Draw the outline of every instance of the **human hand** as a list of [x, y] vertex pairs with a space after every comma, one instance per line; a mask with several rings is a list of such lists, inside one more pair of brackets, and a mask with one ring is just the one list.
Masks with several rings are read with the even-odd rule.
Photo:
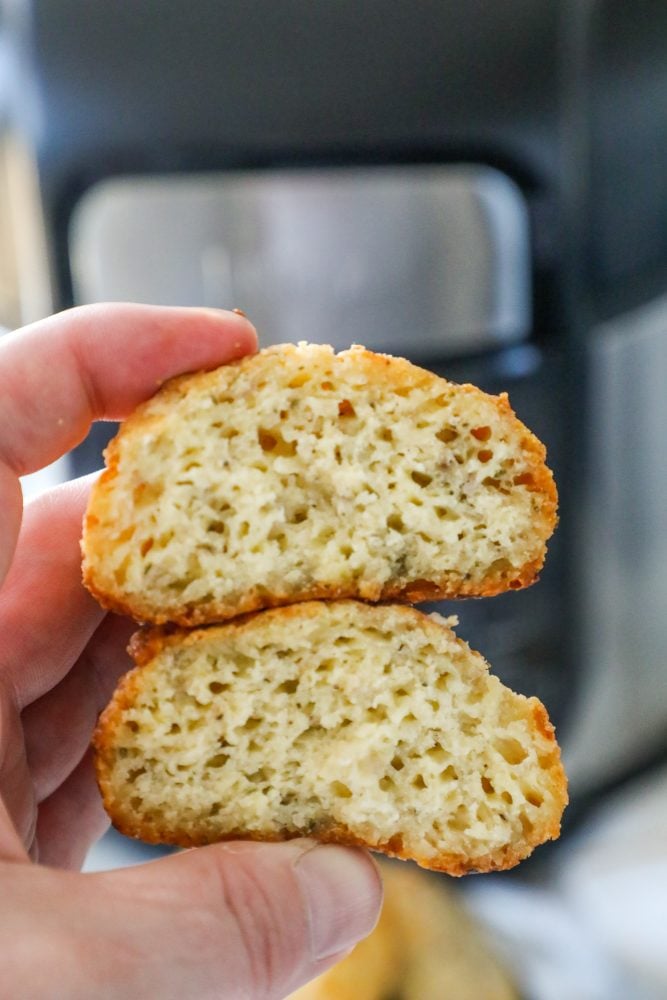
[[254, 1000], [283, 997], [333, 963], [373, 928], [382, 895], [377, 870], [364, 852], [301, 840], [280, 844], [232, 843], [203, 848], [125, 870], [83, 875], [74, 872], [108, 824], [95, 785], [88, 747], [97, 715], [108, 699], [119, 675], [131, 665], [124, 650], [133, 624], [101, 610], [81, 585], [79, 540], [89, 481], [69, 483], [40, 497], [23, 511], [19, 477], [49, 463], [81, 441], [93, 419], [122, 419], [166, 379], [181, 372], [213, 367], [255, 351], [256, 337], [249, 322], [231, 313], [107, 304], [68, 311], [0, 339], [0, 995], [0, 1000], [154, 998]]

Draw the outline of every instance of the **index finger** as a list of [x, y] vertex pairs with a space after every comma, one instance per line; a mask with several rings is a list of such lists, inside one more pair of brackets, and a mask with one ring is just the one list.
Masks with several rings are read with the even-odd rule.
[[0, 544], [0, 581], [4, 578], [15, 544], [21, 516], [21, 498], [18, 477], [46, 465], [82, 441], [94, 419], [122, 419], [169, 378], [187, 371], [211, 368], [255, 351], [257, 337], [251, 324], [239, 314], [214, 310], [158, 307], [124, 304], [108, 304], [81, 307], [58, 314], [0, 339], [0, 509], [4, 512]]

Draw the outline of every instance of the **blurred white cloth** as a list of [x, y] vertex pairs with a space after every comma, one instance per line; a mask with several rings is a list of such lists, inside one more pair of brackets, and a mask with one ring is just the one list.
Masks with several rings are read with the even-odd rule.
[[664, 1000], [667, 996], [667, 768], [643, 777], [614, 799], [599, 815], [595, 824], [570, 845], [561, 860], [559, 888], [563, 898], [579, 919], [589, 926], [630, 972], [633, 978], [655, 992], [648, 994]]
[[665, 1000], [667, 996], [667, 768], [661, 773], [647, 775], [608, 802], [577, 836], [561, 844], [548, 885], [535, 887], [512, 878], [469, 881], [466, 894], [470, 907], [489, 928], [522, 986], [527, 1000]]
[[521, 884], [511, 879], [506, 882], [480, 879], [466, 891], [466, 900], [472, 911], [489, 930], [494, 946], [513, 973], [526, 1000], [658, 1000], [657, 996], [646, 992], [636, 991], [631, 979], [619, 965], [592, 930], [553, 892]]

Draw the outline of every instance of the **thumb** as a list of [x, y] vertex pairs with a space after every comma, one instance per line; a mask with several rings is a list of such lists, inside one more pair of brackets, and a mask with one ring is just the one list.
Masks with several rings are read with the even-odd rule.
[[160, 996], [166, 984], [176, 997], [265, 1000], [282, 998], [331, 965], [374, 928], [382, 899], [379, 872], [367, 853], [356, 849], [319, 845], [306, 839], [279, 844], [236, 842], [192, 851], [145, 866], [105, 875], [117, 898], [120, 891], [135, 913], [129, 935], [136, 949], [137, 930], [143, 939], [142, 951], [154, 972], [154, 949], [167, 954], [170, 967], [157, 991], [150, 982], [146, 996]]
[[[58, 956], [59, 974], [70, 978], [69, 989], [63, 984], [63, 995], [69, 999], [100, 996], [107, 1000], [132, 998], [214, 1000], [280, 1000], [331, 965], [374, 928], [381, 901], [381, 885], [377, 869], [365, 851], [298, 840], [280, 844], [230, 843], [190, 851], [134, 868], [86, 876], [41, 869], [45, 876], [68, 883], [52, 890], [57, 899], [52, 919], [55, 938], [46, 950], [48, 955]], [[49, 919], [44, 884], [35, 897], [33, 920]], [[33, 975], [53, 976], [43, 961]], [[22, 903], [26, 900], [25, 885], [21, 891]]]

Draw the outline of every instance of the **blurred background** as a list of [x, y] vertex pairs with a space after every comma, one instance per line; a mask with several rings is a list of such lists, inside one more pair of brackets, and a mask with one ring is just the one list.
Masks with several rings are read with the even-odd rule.
[[[642, 1000], [667, 997], [667, 439], [667, 9], [664, 0], [224, 0], [5, 0], [0, 5], [0, 85], [4, 97], [0, 154], [0, 322], [10, 329], [76, 303], [111, 300], [243, 308], [257, 325], [263, 344], [305, 339], [346, 347], [352, 342], [403, 355], [456, 381], [471, 381], [493, 392], [507, 390], [518, 415], [546, 442], [561, 494], [561, 522], [540, 584], [522, 593], [456, 605], [461, 635], [482, 651], [505, 682], [546, 702], [564, 749], [572, 796], [561, 841], [511, 873], [445, 884], [483, 927], [523, 1000]], [[51, 483], [96, 469], [112, 427], [100, 424], [73, 454], [24, 483], [28, 497]], [[149, 851], [112, 833], [90, 854], [89, 869], [141, 861]], [[427, 992], [420, 1000], [462, 1000], [464, 992]]]

